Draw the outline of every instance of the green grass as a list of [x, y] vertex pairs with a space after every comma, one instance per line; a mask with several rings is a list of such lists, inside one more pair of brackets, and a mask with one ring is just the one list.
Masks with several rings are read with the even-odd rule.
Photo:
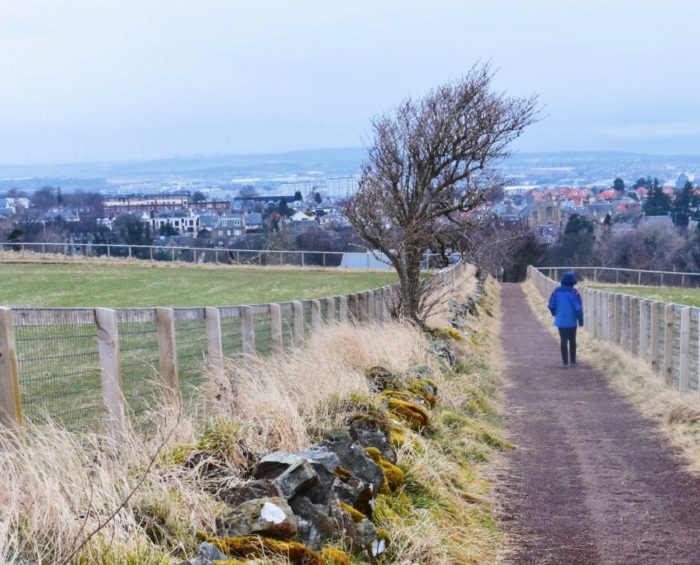
[[589, 284], [585, 285], [591, 288], [617, 292], [657, 301], [691, 306], [700, 307], [700, 289], [690, 288], [648, 286]]
[[0, 264], [0, 305], [18, 307], [188, 307], [237, 305], [311, 299], [356, 292], [389, 284], [397, 281], [393, 273], [373, 272], [347, 272], [340, 270], [226, 267], [217, 268], [190, 266], [152, 266], [89, 264]]

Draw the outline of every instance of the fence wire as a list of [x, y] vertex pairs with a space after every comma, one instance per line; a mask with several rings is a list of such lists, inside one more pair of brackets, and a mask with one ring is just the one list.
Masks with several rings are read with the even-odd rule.
[[85, 309], [62, 310], [58, 321], [53, 310], [15, 310], [15, 334], [20, 382], [20, 392], [23, 414], [27, 420], [37, 423], [53, 420], [73, 429], [95, 428], [100, 425], [102, 410], [100, 368], [93, 311]]

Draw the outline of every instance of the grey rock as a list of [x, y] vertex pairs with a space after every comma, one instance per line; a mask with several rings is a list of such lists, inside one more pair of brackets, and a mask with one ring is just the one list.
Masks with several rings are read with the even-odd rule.
[[299, 458], [299, 463], [290, 466], [282, 474], [275, 478], [273, 482], [277, 486], [284, 497], [288, 499], [292, 497], [299, 492], [301, 492], [319, 483], [319, 477], [310, 462], [303, 458]]
[[208, 542], [204, 542], [198, 546], [198, 557], [211, 561], [220, 560], [226, 560], [227, 556], [222, 552], [214, 545]]
[[377, 492], [372, 485], [356, 477], [351, 477], [347, 478], [337, 478], [334, 483], [331, 490], [331, 498], [352, 506], [370, 518], [373, 513], [372, 500], [376, 497]]
[[378, 449], [382, 457], [392, 463], [396, 463], [397, 459], [396, 451], [391, 444], [388, 435], [380, 426], [376, 419], [369, 417], [359, 417], [350, 422], [349, 427], [350, 434], [353, 440], [365, 448], [372, 447]]
[[237, 506], [244, 502], [251, 500], [268, 497], [276, 497], [280, 496], [279, 488], [273, 482], [264, 479], [251, 481], [244, 484], [230, 487], [221, 490], [216, 493], [218, 498], [229, 506]]
[[242, 503], [231, 512], [222, 518], [217, 519], [217, 536], [231, 536], [235, 537], [256, 534], [281, 538], [290, 538], [296, 534], [298, 528], [296, 519], [286, 500], [278, 496], [251, 500]]
[[316, 449], [320, 448], [332, 451], [338, 455], [340, 462], [340, 466], [351, 473], [353, 477], [371, 485], [373, 497], [377, 495], [384, 480], [383, 470], [365, 453], [363, 446], [355, 442], [347, 429], [340, 428], [329, 432]]
[[343, 537], [345, 533], [328, 504], [315, 504], [308, 498], [304, 496], [298, 496], [290, 502], [291, 507], [298, 519], [299, 527], [297, 539], [306, 545], [317, 550], [333, 540]]
[[265, 456], [258, 462], [253, 471], [254, 478], [259, 479], [274, 479], [286, 471], [290, 467], [300, 465], [304, 460], [294, 453], [284, 452], [279, 451], [269, 454]]
[[448, 363], [449, 366], [454, 367], [457, 361], [456, 353], [449, 346], [445, 340], [434, 340], [429, 343], [429, 351], [431, 352]]

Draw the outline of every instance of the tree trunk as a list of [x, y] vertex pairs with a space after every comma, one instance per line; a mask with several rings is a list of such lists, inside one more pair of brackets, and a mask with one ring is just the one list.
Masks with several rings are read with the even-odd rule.
[[421, 254], [418, 252], [407, 252], [405, 258], [403, 273], [400, 273], [400, 282], [402, 301], [402, 316], [423, 326], [423, 321], [420, 316], [421, 291], [420, 270], [420, 264]]

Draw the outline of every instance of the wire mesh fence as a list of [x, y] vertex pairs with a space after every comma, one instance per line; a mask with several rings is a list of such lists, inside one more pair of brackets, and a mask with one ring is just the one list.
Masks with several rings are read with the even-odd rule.
[[88, 309], [60, 310], [24, 309], [15, 311], [15, 336], [20, 383], [21, 403], [26, 418], [39, 422], [52, 420], [77, 429], [91, 428], [100, 423], [101, 413], [100, 367], [97, 350], [96, 331], [93, 311]]
[[[136, 427], [148, 425], [150, 411], [177, 388], [186, 402], [195, 397], [208, 371], [224, 371], [223, 358], [245, 363], [245, 355], [269, 355], [302, 344], [305, 336], [340, 317], [353, 322], [382, 321], [389, 304], [382, 298], [385, 288], [349, 296], [275, 305], [238, 306], [217, 308], [61, 309], [0, 309], [0, 354], [8, 353], [0, 364], [0, 385], [13, 393], [0, 396], [0, 416], [14, 413], [15, 423], [56, 421], [70, 429], [97, 430], [107, 421], [131, 418]], [[464, 265], [452, 266], [443, 279], [444, 284], [454, 284], [456, 269], [464, 270]], [[10, 370], [5, 359], [17, 359]], [[17, 407], [7, 403], [17, 397]]]

